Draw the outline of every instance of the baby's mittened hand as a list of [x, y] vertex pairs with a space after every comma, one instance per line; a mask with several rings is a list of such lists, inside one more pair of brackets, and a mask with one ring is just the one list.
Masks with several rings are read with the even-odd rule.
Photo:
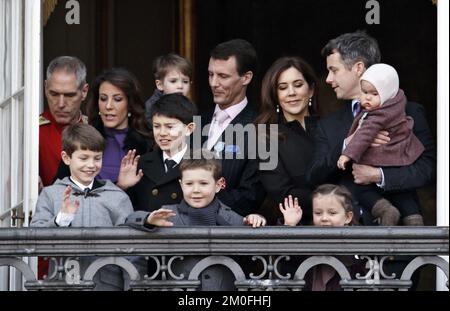
[[300, 206], [299, 207], [298, 199], [297, 197], [293, 199], [292, 195], [287, 196], [284, 201], [284, 207], [282, 203], [279, 204], [279, 208], [283, 215], [284, 219], [284, 224], [287, 225], [292, 226], [296, 226], [301, 219], [302, 217], [302, 210]]
[[72, 189], [70, 186], [67, 186], [63, 193], [63, 197], [61, 205], [61, 211], [62, 213], [71, 214], [76, 214], [80, 204], [78, 200], [73, 201], [70, 201], [70, 196]]
[[266, 220], [262, 215], [256, 214], [251, 214], [245, 217], [244, 218], [244, 224], [252, 226], [254, 228], [264, 226], [266, 225]]
[[350, 158], [344, 155], [341, 155], [338, 160], [337, 165], [339, 169], [345, 170], [345, 167], [348, 162], [349, 162]]

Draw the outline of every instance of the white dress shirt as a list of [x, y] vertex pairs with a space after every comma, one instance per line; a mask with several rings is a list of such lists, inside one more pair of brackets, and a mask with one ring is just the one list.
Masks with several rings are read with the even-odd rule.
[[[207, 147], [208, 151], [212, 149], [226, 128], [237, 115], [244, 110], [248, 103], [246, 96], [242, 101], [237, 104], [233, 105], [228, 108], [224, 110], [219, 109], [221, 108], [216, 103], [215, 109], [212, 120], [208, 135]], [[223, 118], [225, 120], [220, 120]]]
[[[163, 162], [165, 163], [165, 159], [169, 159], [175, 161], [179, 166], [179, 164], [183, 158], [187, 150], [187, 145], [185, 145], [182, 150], [178, 152], [170, 158], [163, 150]], [[165, 168], [166, 173], [168, 170], [167, 166], [164, 164]]]

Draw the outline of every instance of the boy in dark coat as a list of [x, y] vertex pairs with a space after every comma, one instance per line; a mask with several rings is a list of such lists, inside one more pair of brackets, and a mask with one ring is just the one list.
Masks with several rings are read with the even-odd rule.
[[179, 164], [188, 152], [188, 146], [187, 142], [189, 137], [195, 129], [193, 118], [197, 111], [195, 105], [186, 97], [180, 94], [170, 94], [164, 96], [153, 105], [152, 112], [152, 118], [154, 138], [158, 147], [154, 150], [141, 156], [134, 157], [135, 153], [129, 153], [124, 158], [118, 180], [118, 186], [127, 190], [135, 210], [152, 211], [159, 209], [163, 205], [180, 203], [182, 197], [181, 188], [178, 181], [180, 177]]

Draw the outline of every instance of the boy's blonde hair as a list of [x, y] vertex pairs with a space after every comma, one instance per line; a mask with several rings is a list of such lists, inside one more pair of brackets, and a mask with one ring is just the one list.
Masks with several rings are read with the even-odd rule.
[[98, 152], [103, 152], [105, 148], [105, 139], [93, 126], [86, 124], [78, 123], [73, 125], [67, 126], [64, 130], [62, 134], [62, 150], [66, 152], [69, 157], [77, 150], [88, 150]]

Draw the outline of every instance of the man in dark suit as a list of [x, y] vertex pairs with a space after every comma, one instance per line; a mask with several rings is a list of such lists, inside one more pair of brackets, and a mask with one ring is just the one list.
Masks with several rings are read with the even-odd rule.
[[[380, 62], [381, 56], [377, 41], [364, 32], [357, 31], [353, 33], [347, 33], [329, 41], [322, 51], [322, 55], [326, 58], [328, 73], [326, 81], [333, 89], [339, 99], [348, 101], [344, 108], [320, 120], [315, 133], [313, 163], [308, 173], [309, 182], [317, 186], [323, 183], [348, 183], [352, 181], [356, 184], [363, 185], [376, 184], [386, 196], [391, 193], [399, 197], [402, 190], [412, 190], [416, 203], [420, 205], [414, 189], [429, 184], [435, 180], [436, 172], [436, 149], [425, 116], [424, 107], [417, 103], [408, 102], [406, 106], [406, 114], [414, 118], [414, 126], [413, 131], [425, 147], [425, 151], [414, 163], [408, 166], [394, 167], [374, 167], [366, 165], [353, 164], [351, 170], [342, 171], [337, 168], [337, 161], [345, 145], [351, 140], [352, 136], [346, 137], [354, 118], [359, 111], [360, 78], [366, 69], [372, 65]], [[388, 275], [395, 273], [397, 277], [402, 273], [405, 267], [412, 259], [407, 256], [396, 256], [393, 261], [386, 261], [383, 266], [384, 272]], [[381, 131], [373, 142], [372, 148], [389, 141], [389, 132]], [[364, 225], [374, 225], [370, 213], [364, 212], [361, 220]], [[420, 273], [415, 273], [412, 290], [416, 288]], [[403, 218], [403, 223], [409, 225], [424, 225], [419, 223], [409, 224]]]
[[[352, 176], [337, 168], [337, 161], [344, 147], [352, 138], [352, 136], [346, 137], [355, 116], [359, 110], [360, 78], [366, 69], [373, 64], [380, 62], [380, 53], [377, 41], [365, 33], [359, 31], [352, 33], [347, 33], [329, 41], [322, 51], [322, 55], [326, 57], [328, 73], [326, 81], [336, 93], [338, 99], [348, 100], [348, 104], [342, 109], [320, 120], [317, 127], [315, 138], [315, 148], [312, 166], [308, 173], [308, 180], [314, 185], [331, 182], [340, 183], [353, 179], [354, 183], [363, 185], [376, 184], [386, 194], [393, 193], [424, 186], [434, 181], [436, 170], [436, 158], [435, 145], [428, 127], [423, 106], [417, 103], [409, 102], [406, 107], [406, 113], [414, 119], [414, 132], [426, 149], [417, 161], [408, 166], [396, 167], [374, 167], [366, 165], [352, 164]], [[385, 143], [389, 140], [389, 133], [382, 131], [374, 141], [372, 147]], [[372, 224], [370, 218], [362, 217], [366, 225]], [[418, 200], [416, 194], [414, 200]]]
[[251, 82], [256, 68], [257, 57], [255, 49], [249, 42], [241, 39], [235, 39], [217, 45], [211, 52], [208, 69], [209, 81], [215, 105], [214, 109], [202, 116], [202, 125], [210, 126], [206, 127], [208, 135], [203, 142], [206, 148], [213, 151], [222, 158], [223, 175], [226, 182], [226, 188], [217, 195], [223, 203], [229, 206], [236, 212], [243, 216], [253, 213], [260, 207], [265, 195], [261, 189], [257, 175], [257, 166], [256, 157], [250, 156], [256, 149], [256, 135], [242, 129], [247, 125], [252, 125], [257, 115], [257, 111], [249, 104], [246, 95], [247, 88]]

